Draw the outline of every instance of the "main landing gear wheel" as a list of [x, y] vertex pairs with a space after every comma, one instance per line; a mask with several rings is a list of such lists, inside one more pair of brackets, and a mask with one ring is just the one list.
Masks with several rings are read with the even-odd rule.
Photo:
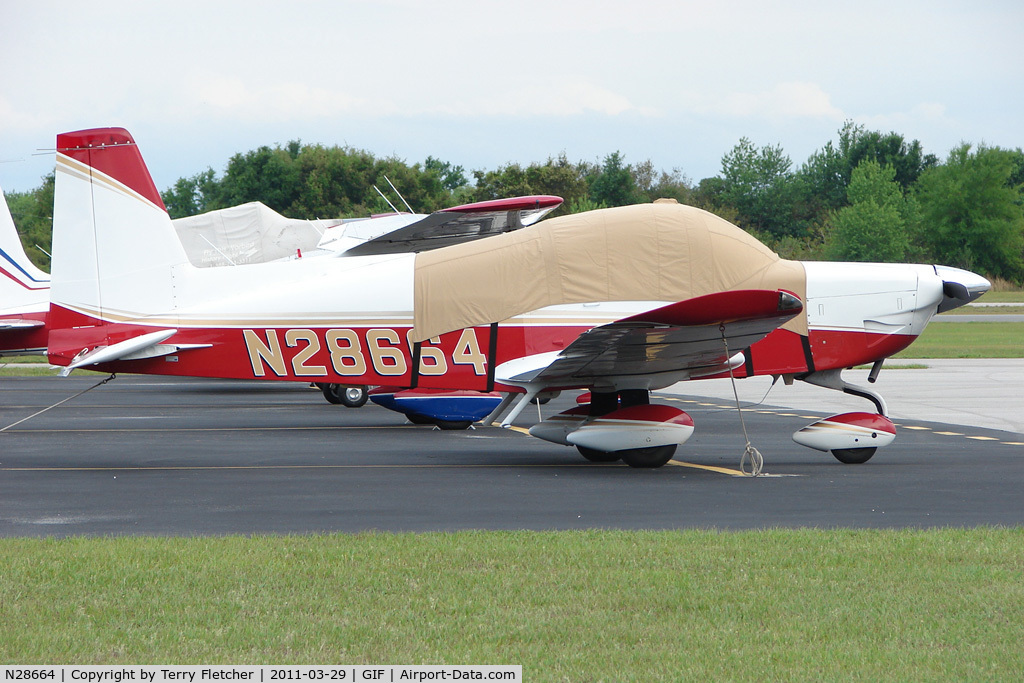
[[628, 466], [636, 468], [656, 468], [664, 465], [673, 457], [677, 445], [671, 444], [665, 446], [631, 449], [616, 452]]
[[326, 400], [332, 404], [343, 405], [346, 407], [355, 408], [363, 406], [367, 402], [368, 396], [368, 391], [366, 386], [346, 386], [330, 383], [324, 383], [319, 385]]
[[876, 447], [868, 447], [866, 448], [838, 449], [833, 449], [831, 452], [836, 459], [845, 464], [862, 464], [866, 462], [873, 456], [877, 449]]
[[581, 446], [575, 446], [582, 456], [589, 461], [594, 462], [614, 462], [620, 460], [621, 456], [619, 452], [607, 452]]

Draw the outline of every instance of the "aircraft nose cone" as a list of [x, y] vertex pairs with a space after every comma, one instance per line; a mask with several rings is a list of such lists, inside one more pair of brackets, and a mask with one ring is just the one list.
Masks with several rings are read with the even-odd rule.
[[953, 267], [936, 265], [935, 269], [936, 273], [943, 282], [943, 299], [939, 306], [938, 311], [940, 313], [960, 307], [977, 299], [991, 289], [991, 283], [985, 278], [973, 272]]

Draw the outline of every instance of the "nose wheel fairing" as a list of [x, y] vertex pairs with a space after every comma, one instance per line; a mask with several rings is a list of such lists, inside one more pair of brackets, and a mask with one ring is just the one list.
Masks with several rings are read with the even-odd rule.
[[[801, 378], [804, 382], [870, 400], [877, 409], [877, 413], [853, 412], [829, 416], [804, 427], [792, 435], [794, 442], [819, 451], [830, 452], [836, 459], [845, 464], [862, 464], [873, 456], [877, 449], [889, 445], [894, 441], [896, 433], [895, 426], [887, 416], [888, 409], [884, 399], [879, 393], [869, 388], [849, 383], [841, 378], [842, 369], [834, 369], [812, 373]], [[880, 365], [877, 361], [871, 372], [871, 378], [877, 377]]]
[[797, 443], [819, 451], [830, 452], [841, 462], [848, 464], [856, 464], [866, 462], [877, 449], [891, 444], [895, 438], [895, 426], [887, 417], [878, 414], [862, 412], [851, 412], [828, 417], [808, 425], [794, 433], [793, 440]]

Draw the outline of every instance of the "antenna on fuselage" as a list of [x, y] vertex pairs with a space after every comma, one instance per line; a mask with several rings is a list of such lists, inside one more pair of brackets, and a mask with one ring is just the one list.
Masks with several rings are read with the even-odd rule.
[[373, 187], [395, 213], [401, 213], [375, 185]]
[[410, 213], [415, 213], [409, 204], [404, 198], [401, 194], [386, 175], [383, 176], [390, 186], [396, 193], [408, 209]]

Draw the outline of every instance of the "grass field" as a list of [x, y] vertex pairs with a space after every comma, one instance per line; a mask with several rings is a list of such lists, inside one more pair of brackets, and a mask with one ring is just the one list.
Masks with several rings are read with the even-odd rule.
[[927, 326], [923, 334], [907, 349], [894, 356], [894, 358], [1020, 358], [1024, 357], [1024, 323], [986, 322], [969, 323], [934, 323]]
[[1024, 303], [1017, 305], [983, 306], [977, 306], [966, 308], [960, 308], [941, 314], [939, 319], [941, 320], [941, 316], [954, 315], [1003, 315], [1012, 314], [1017, 315], [1024, 314]]
[[746, 532], [464, 532], [448, 534], [376, 534], [242, 538], [0, 539], [0, 661], [7, 663], [351, 663], [523, 664], [526, 681], [709, 680], [1019, 680], [1024, 658], [1024, 530], [983, 528], [974, 530], [858, 531], [769, 530]]
[[985, 294], [979, 299], [979, 303], [1004, 303], [1011, 302], [1024, 304], [1024, 291], [1016, 290], [1010, 291], [990, 291]]

